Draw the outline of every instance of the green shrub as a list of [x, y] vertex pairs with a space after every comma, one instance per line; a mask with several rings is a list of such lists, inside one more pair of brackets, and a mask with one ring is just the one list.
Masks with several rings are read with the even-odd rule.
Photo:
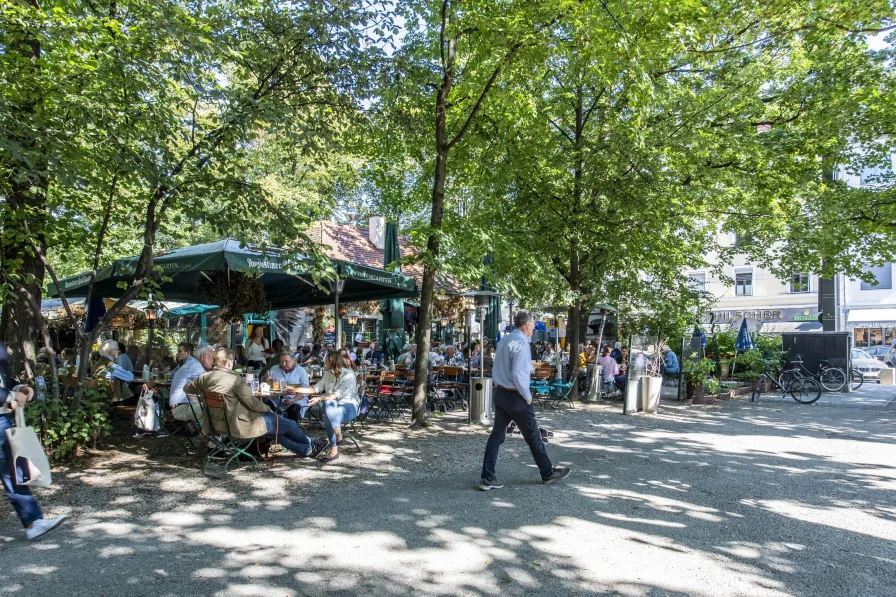
[[77, 456], [81, 449], [88, 446], [95, 447], [97, 441], [108, 436], [111, 432], [108, 397], [101, 389], [87, 388], [84, 392], [79, 408], [76, 412], [71, 412], [71, 398], [35, 400], [29, 403], [26, 412], [26, 419], [30, 425], [37, 429], [40, 439], [49, 457], [55, 461], [64, 461]]

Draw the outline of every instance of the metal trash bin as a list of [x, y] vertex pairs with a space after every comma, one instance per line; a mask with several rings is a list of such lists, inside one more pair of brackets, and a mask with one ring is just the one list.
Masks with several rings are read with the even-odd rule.
[[486, 377], [474, 377], [472, 380], [472, 393], [470, 402], [471, 416], [472, 423], [491, 425], [493, 420], [492, 414], [493, 394], [493, 379]]

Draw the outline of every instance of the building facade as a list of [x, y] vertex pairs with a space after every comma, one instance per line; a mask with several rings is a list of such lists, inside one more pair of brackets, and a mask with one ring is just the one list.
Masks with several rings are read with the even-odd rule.
[[[749, 262], [745, 255], [737, 255], [731, 264], [723, 266], [723, 275], [734, 281], [732, 285], [708, 269], [697, 269], [686, 272], [695, 288], [704, 291], [716, 300], [710, 314], [702, 318], [705, 323], [712, 322], [720, 326], [739, 325], [744, 316], [752, 330], [762, 333], [778, 333], [790, 331], [812, 331], [822, 329], [818, 321], [817, 276], [806, 272], [796, 273], [788, 280], [782, 281], [770, 272]], [[734, 245], [737, 240], [734, 235], [728, 234], [721, 237], [720, 242]]]

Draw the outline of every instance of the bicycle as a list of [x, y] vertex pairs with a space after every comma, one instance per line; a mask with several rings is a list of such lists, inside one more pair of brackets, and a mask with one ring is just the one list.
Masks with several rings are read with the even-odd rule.
[[827, 392], [839, 391], [843, 389], [847, 382], [846, 372], [842, 369], [838, 367], [830, 366], [827, 360], [819, 360], [820, 368], [818, 372], [814, 373], [808, 370], [803, 364], [802, 355], [797, 355], [796, 359], [788, 363], [788, 365], [794, 365], [795, 369], [789, 369], [786, 371], [798, 371], [803, 375], [816, 379]]
[[778, 389], [782, 391], [782, 397], [789, 393], [794, 400], [803, 404], [810, 404], [818, 400], [821, 394], [821, 386], [815, 378], [803, 376], [798, 370], [783, 371], [778, 377], [767, 369], [759, 376], [758, 385], [751, 395], [751, 401], [758, 401], [765, 388], [766, 383], [770, 382]]
[[863, 373], [854, 367], [851, 367], [850, 372], [851, 382], [852, 386], [852, 390], [857, 390], [863, 385], [864, 381], [864, 377]]

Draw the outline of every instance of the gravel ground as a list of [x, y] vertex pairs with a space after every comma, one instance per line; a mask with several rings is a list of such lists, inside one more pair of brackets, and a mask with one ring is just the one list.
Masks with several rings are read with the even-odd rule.
[[69, 513], [73, 520], [38, 542], [26, 543], [9, 507], [0, 512], [0, 593], [27, 595], [249, 595], [521, 595], [879, 596], [896, 595], [896, 409], [816, 408], [794, 404], [727, 401], [711, 407], [663, 406], [657, 416], [621, 416], [618, 404], [579, 405], [572, 412], [545, 412], [541, 422], [556, 433], [549, 450], [556, 463], [571, 464], [574, 473], [566, 482], [544, 487], [523, 441], [516, 435], [503, 446], [498, 472], [507, 487], [487, 493], [474, 490], [487, 431], [468, 427], [453, 416], [436, 420], [433, 430], [411, 433], [402, 425], [371, 424], [360, 435], [365, 449], [327, 466], [283, 455], [263, 464], [261, 474], [244, 468], [219, 481], [199, 475], [195, 458], [181, 456], [172, 442], [156, 457], [147, 454], [154, 441], [117, 437], [112, 448], [92, 456], [83, 466], [54, 472], [55, 486], [39, 494], [48, 515]]

